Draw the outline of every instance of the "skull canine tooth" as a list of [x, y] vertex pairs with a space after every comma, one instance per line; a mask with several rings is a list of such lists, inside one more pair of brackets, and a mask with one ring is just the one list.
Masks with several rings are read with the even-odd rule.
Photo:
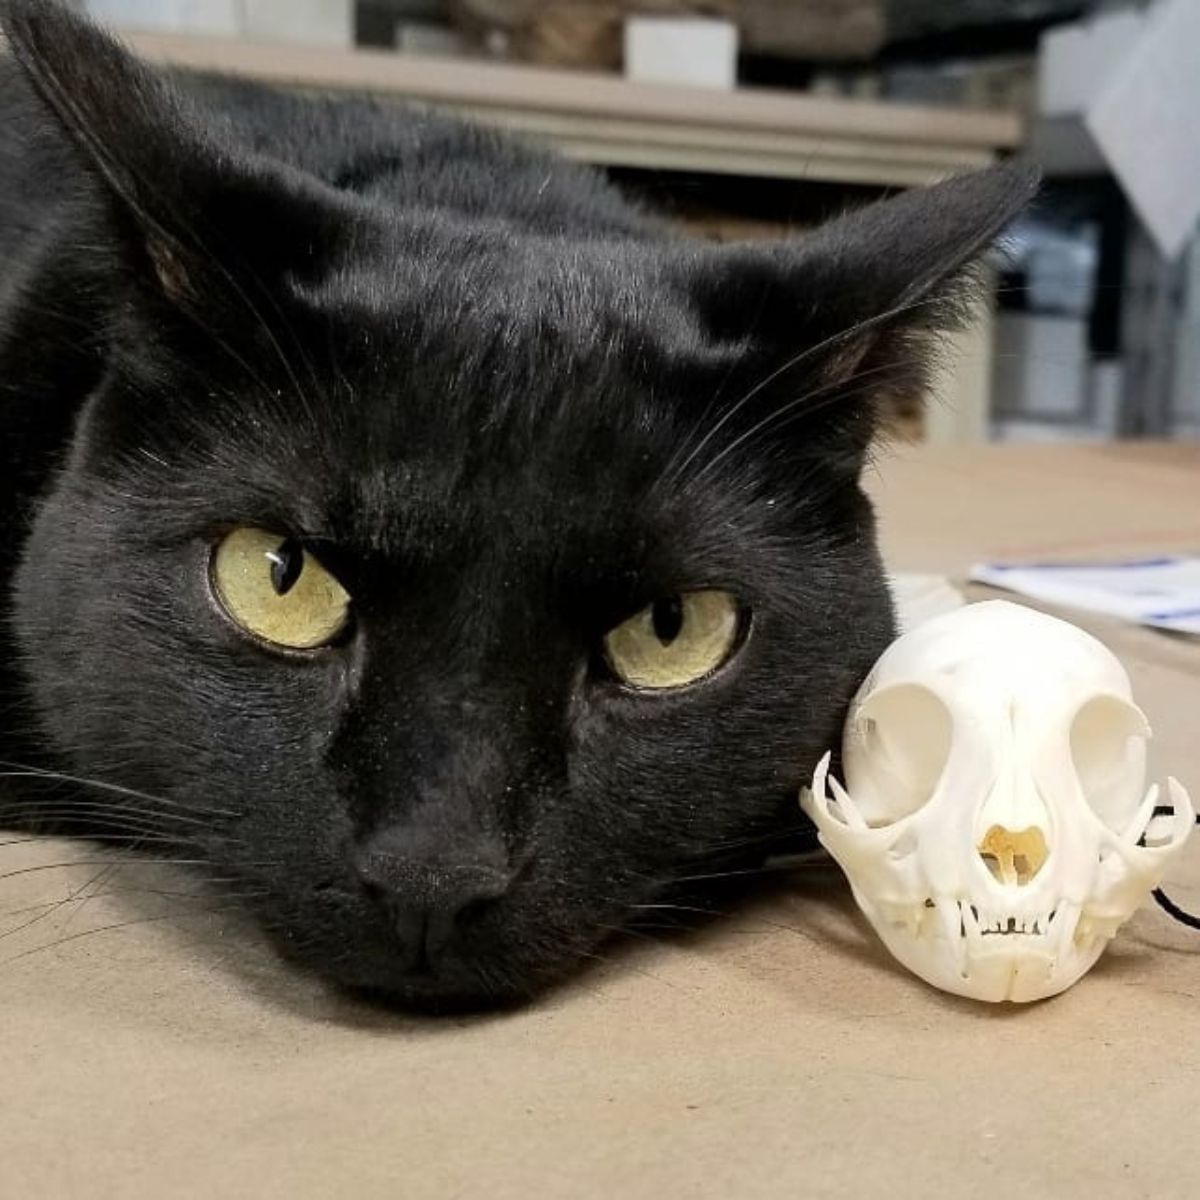
[[962, 933], [961, 924], [962, 920], [958, 904], [947, 897], [938, 899], [935, 904], [935, 911], [941, 924], [945, 941], [951, 949], [958, 975], [964, 979], [968, 977], [967, 966], [967, 942]]
[[982, 930], [980, 925], [978, 911], [974, 905], [963, 905], [962, 910], [963, 927], [968, 945], [968, 958], [978, 954], [982, 945]]
[[1053, 940], [1053, 952], [1057, 958], [1062, 958], [1074, 939], [1076, 929], [1081, 916], [1081, 909], [1079, 905], [1064, 901], [1056, 910], [1055, 929], [1055, 936]]

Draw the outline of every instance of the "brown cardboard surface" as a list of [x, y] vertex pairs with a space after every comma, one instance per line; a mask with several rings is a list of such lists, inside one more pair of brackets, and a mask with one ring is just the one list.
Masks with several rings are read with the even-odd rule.
[[[0, 1197], [439, 1197], [938, 1197], [1184, 1197], [1200, 1189], [1200, 938], [1149, 907], [1133, 919], [1095, 970], [1063, 998], [1023, 1008], [981, 1006], [936, 993], [892, 963], [859, 918], [831, 866], [801, 866], [729, 918], [679, 940], [612, 944], [590, 973], [528, 1010], [496, 1017], [431, 1021], [396, 1016], [344, 1001], [278, 965], [230, 913], [200, 914], [201, 902], [123, 888], [181, 888], [152, 865], [124, 865], [98, 876], [109, 856], [81, 844], [19, 842], [1, 849], [0, 892]], [[885, 544], [893, 566], [960, 573], [977, 557], [1200, 548], [1200, 448], [1199, 449], [908, 451], [882, 463], [872, 485], [883, 510]], [[1200, 646], [1103, 621], [1084, 621], [1123, 656], [1157, 732], [1156, 760], [1200, 792]], [[1171, 890], [1180, 902], [1200, 909], [1200, 837], [1173, 874]], [[29, 907], [85, 887], [113, 894], [47, 911]]]

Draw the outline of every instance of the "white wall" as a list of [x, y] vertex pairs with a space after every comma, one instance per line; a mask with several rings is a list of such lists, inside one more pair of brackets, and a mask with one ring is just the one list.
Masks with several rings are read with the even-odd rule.
[[84, 0], [84, 7], [100, 20], [118, 27], [232, 36], [241, 35], [266, 40], [279, 40], [348, 47], [353, 44], [354, 0]]

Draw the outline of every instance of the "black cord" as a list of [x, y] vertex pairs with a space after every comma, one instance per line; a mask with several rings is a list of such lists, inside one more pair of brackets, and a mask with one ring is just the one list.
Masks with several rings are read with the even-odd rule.
[[1184, 925], [1194, 929], [1200, 930], [1200, 918], [1181, 909], [1159, 888], [1154, 890], [1152, 894], [1154, 899], [1162, 909], [1177, 921]]
[[[1191, 914], [1180, 908], [1159, 888], [1154, 890], [1152, 894], [1154, 899], [1162, 909], [1178, 922], [1193, 929], [1200, 930], [1200, 917]], [[1161, 809], [1155, 808], [1155, 816], [1172, 814], [1174, 810], [1170, 808]], [[1197, 824], [1200, 825], [1200, 815], [1197, 815]]]

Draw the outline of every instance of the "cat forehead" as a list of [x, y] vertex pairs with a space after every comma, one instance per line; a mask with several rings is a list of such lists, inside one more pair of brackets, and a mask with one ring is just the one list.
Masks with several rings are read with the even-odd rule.
[[[672, 464], [685, 442], [669, 416], [636, 390], [561, 377], [521, 381], [455, 380], [448, 371], [385, 376], [327, 392], [314, 385], [275, 397], [248, 396], [204, 413], [202, 436], [188, 420], [165, 453], [177, 476], [189, 476], [187, 496], [202, 495], [205, 508], [226, 509], [229, 520], [279, 514], [302, 531], [328, 530], [340, 540], [380, 547], [401, 544], [412, 537], [473, 540], [481, 530], [554, 531], [562, 537], [606, 532], [616, 521], [649, 518], [677, 495], [668, 482]], [[139, 455], [132, 460], [141, 471], [146, 460]]]
[[587, 437], [589, 426], [580, 420], [580, 429], [547, 427], [541, 437], [505, 425], [473, 431], [469, 437], [432, 438], [423, 445], [395, 445], [391, 455], [376, 449], [334, 466], [323, 491], [330, 516], [358, 540], [385, 547], [420, 541], [476, 543], [501, 534], [511, 543], [545, 539], [561, 543], [629, 537], [658, 524], [662, 510], [670, 505], [667, 491], [656, 495], [670, 460], [669, 446], [629, 430], [609, 429], [609, 437]]
[[662, 246], [628, 240], [557, 236], [516, 228], [503, 219], [450, 223], [435, 214], [394, 214], [391, 222], [357, 245], [320, 279], [308, 283], [292, 281], [296, 300], [345, 333], [395, 335], [438, 342], [447, 336], [468, 359], [481, 343], [524, 344], [524, 353], [552, 354], [556, 341], [570, 345], [573, 354], [622, 353], [624, 341], [652, 342], [695, 348], [705, 340], [696, 312], [682, 291], [668, 284], [671, 256]]
[[513, 570], [558, 573], [643, 565], [673, 573], [675, 566], [735, 564], [740, 547], [757, 539], [762, 521], [780, 514], [776, 506], [746, 505], [746, 495], [714, 482], [697, 492], [671, 475], [688, 443], [646, 420], [615, 419], [600, 437], [597, 423], [561, 415], [532, 433], [517, 422], [421, 439], [381, 438], [367, 426], [350, 427], [333, 420], [323, 434], [295, 436], [282, 447], [244, 445], [221, 465], [206, 498], [212, 520], [275, 524], [332, 542], [351, 554], [392, 559], [405, 565], [504, 562]]

